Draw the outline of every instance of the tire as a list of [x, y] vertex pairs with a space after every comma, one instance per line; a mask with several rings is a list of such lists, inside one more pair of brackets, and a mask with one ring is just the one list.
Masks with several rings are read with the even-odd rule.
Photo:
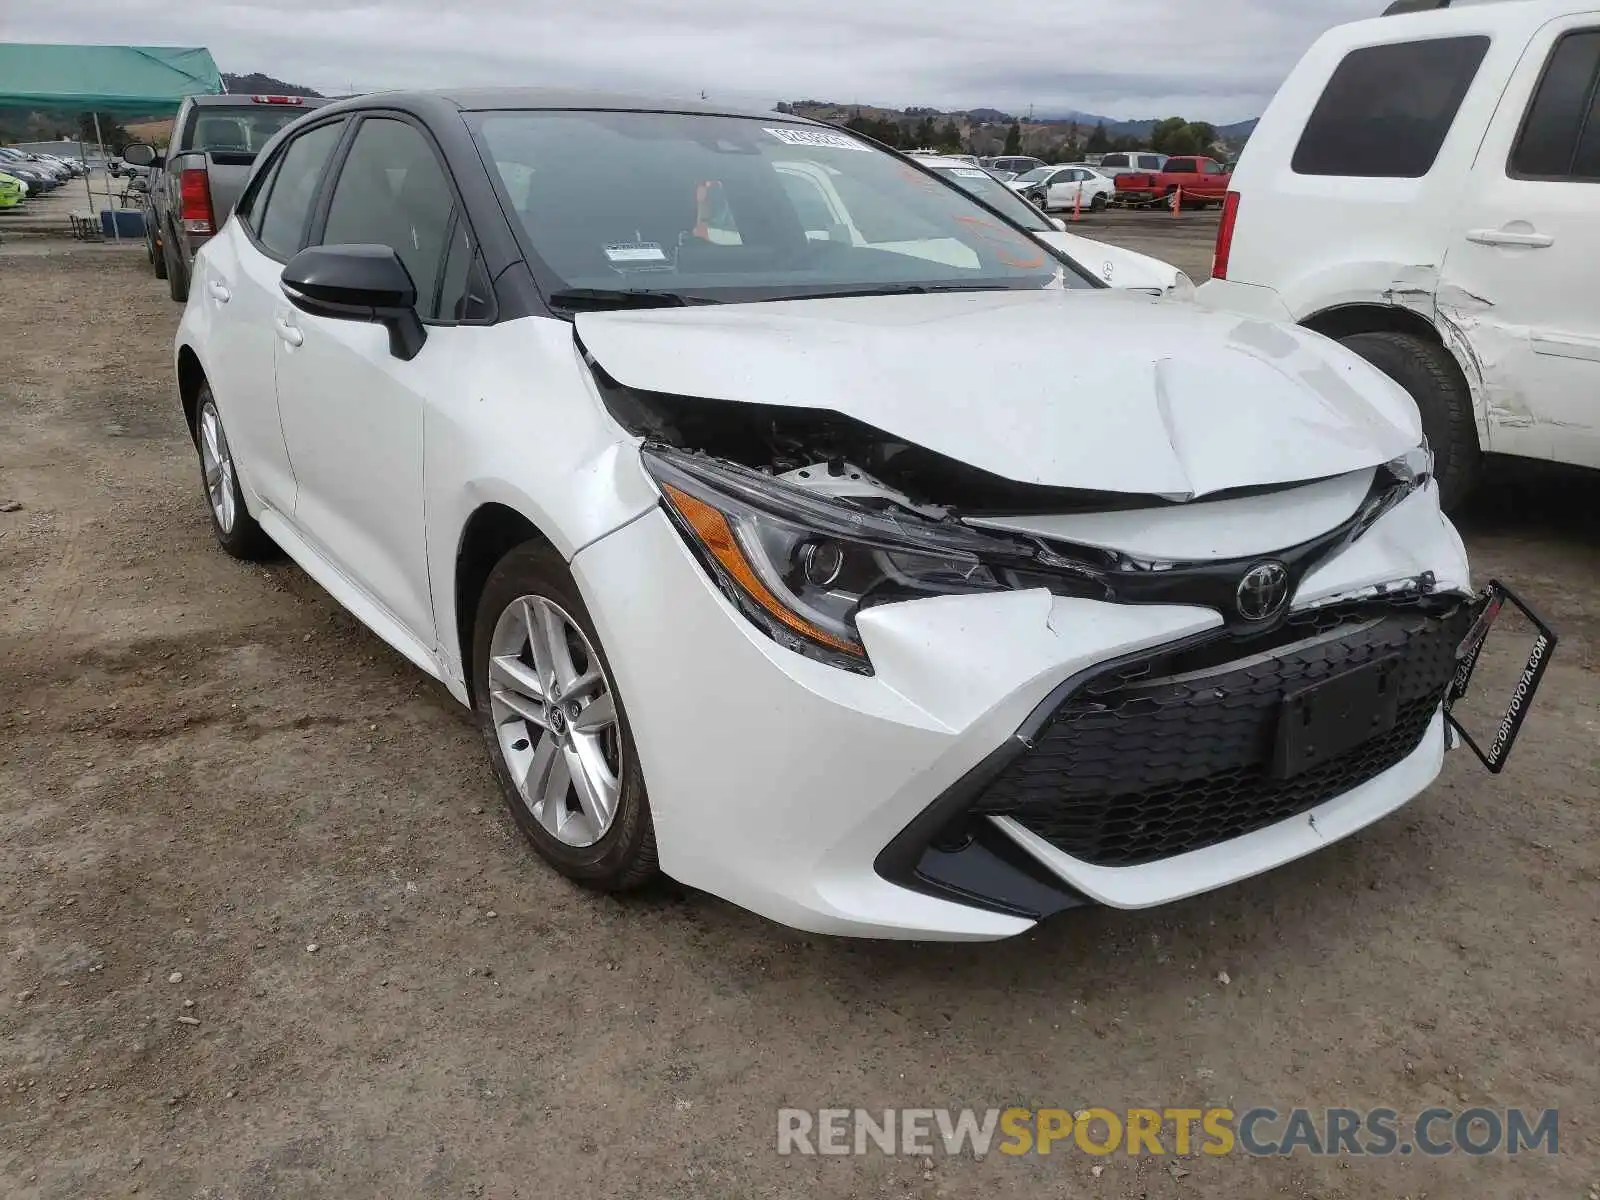
[[277, 556], [277, 547], [249, 513], [240, 488], [234, 459], [208, 382], [202, 385], [197, 400], [194, 439], [200, 465], [202, 482], [214, 535], [220, 547], [232, 557], [246, 561], [260, 561]]
[[188, 275], [184, 265], [173, 252], [173, 240], [168, 237], [163, 239], [162, 245], [170, 297], [177, 303], [185, 303], [188, 297], [189, 285]]
[[1371, 332], [1348, 335], [1341, 342], [1404, 387], [1418, 405], [1424, 433], [1433, 452], [1435, 477], [1439, 486], [1441, 506], [1447, 511], [1455, 511], [1472, 491], [1481, 463], [1481, 450], [1478, 441], [1470, 390], [1457, 362], [1443, 346], [1417, 335], [1393, 332]]
[[1093, 212], [1102, 212], [1108, 207], [1108, 197], [1103, 193], [1099, 193], [1092, 198], [1090, 206]]
[[165, 254], [165, 244], [164, 239], [160, 239], [153, 228], [147, 231], [147, 251], [154, 274], [157, 279], [167, 279], [169, 274]]
[[[659, 874], [651, 810], [631, 729], [592, 619], [564, 562], [550, 546], [530, 541], [509, 551], [491, 571], [478, 604], [473, 633], [472, 666], [474, 709], [501, 793], [518, 827], [540, 857], [570, 880], [599, 891], [620, 892], [644, 886]], [[587, 678], [595, 671], [615, 718], [588, 741], [590, 762], [598, 752], [603, 777], [594, 787], [615, 783], [611, 817], [597, 821], [594, 808], [573, 784], [572, 763], [581, 770], [585, 756], [579, 748], [580, 733], [573, 717], [552, 716], [534, 692], [551, 693], [558, 702], [554, 708], [583, 715], [572, 696], [581, 696], [572, 674]], [[567, 657], [554, 668], [575, 689], [563, 696], [541, 680], [527, 628], [544, 620], [557, 629]], [[518, 775], [530, 780], [541, 773], [540, 763], [552, 763], [549, 788], [519, 786]], [[498, 667], [491, 679], [491, 659], [513, 657], [520, 675], [514, 680]], [[522, 716], [529, 711], [544, 713], [538, 724]], [[581, 704], [597, 704], [594, 694], [585, 690]], [[515, 775], [507, 755], [520, 755]], [[562, 650], [545, 651], [546, 662]]]

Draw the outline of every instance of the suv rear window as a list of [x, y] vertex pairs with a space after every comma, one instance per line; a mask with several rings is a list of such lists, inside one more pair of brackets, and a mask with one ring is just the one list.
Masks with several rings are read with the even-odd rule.
[[1600, 61], [1600, 29], [1568, 33], [1558, 41], [1548, 61], [1511, 155], [1508, 173], [1518, 177], [1600, 181]]
[[1351, 51], [1336, 68], [1306, 124], [1291, 162], [1293, 172], [1303, 175], [1362, 177], [1420, 178], [1429, 172], [1490, 43], [1487, 36], [1466, 36], [1373, 46]]
[[1101, 165], [1107, 167], [1124, 167], [1128, 166], [1128, 156], [1124, 154], [1110, 154], [1102, 158]]

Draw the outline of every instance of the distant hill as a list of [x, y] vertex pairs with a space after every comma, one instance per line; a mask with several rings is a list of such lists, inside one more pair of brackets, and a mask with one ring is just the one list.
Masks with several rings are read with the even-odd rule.
[[226, 90], [231, 93], [243, 94], [302, 96], [319, 98], [323, 95], [315, 89], [281, 80], [262, 73], [234, 74], [223, 72], [222, 77]]

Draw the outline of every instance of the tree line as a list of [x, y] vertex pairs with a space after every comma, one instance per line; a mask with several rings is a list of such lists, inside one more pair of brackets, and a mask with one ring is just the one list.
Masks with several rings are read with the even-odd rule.
[[[1031, 155], [1054, 163], [1125, 150], [1148, 149], [1170, 155], [1210, 154], [1218, 135], [1213, 124], [1174, 116], [1156, 122], [1148, 135], [1113, 134], [1101, 122], [1089, 129], [1075, 122], [1024, 123], [1014, 119], [1008, 124], [964, 123], [934, 110], [913, 108], [898, 116], [871, 116], [859, 112], [835, 124], [896, 149], [933, 149], [941, 152], [983, 155]], [[779, 105], [780, 112], [805, 109], [807, 104]]]

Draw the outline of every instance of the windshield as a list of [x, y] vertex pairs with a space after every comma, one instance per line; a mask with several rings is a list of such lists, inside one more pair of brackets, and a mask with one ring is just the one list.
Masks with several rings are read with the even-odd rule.
[[197, 107], [189, 149], [194, 151], [256, 153], [282, 128], [306, 112], [304, 108], [297, 106], [254, 107], [247, 109], [216, 106]]
[[1029, 183], [1042, 181], [1051, 174], [1053, 168], [1046, 166], [1040, 166], [1032, 169], [1016, 177], [1012, 182], [1022, 182]]
[[1013, 190], [987, 172], [977, 168], [929, 166], [934, 172], [998, 210], [1016, 223], [1033, 232], [1052, 231], [1053, 227], [1044, 217]]
[[506, 200], [520, 221], [534, 269], [547, 291], [638, 292], [719, 301], [778, 299], [842, 293], [987, 288], [1091, 287], [1033, 238], [914, 166], [840, 131], [770, 120], [704, 115], [601, 111], [485, 112], [473, 122], [485, 158], [497, 172]]

